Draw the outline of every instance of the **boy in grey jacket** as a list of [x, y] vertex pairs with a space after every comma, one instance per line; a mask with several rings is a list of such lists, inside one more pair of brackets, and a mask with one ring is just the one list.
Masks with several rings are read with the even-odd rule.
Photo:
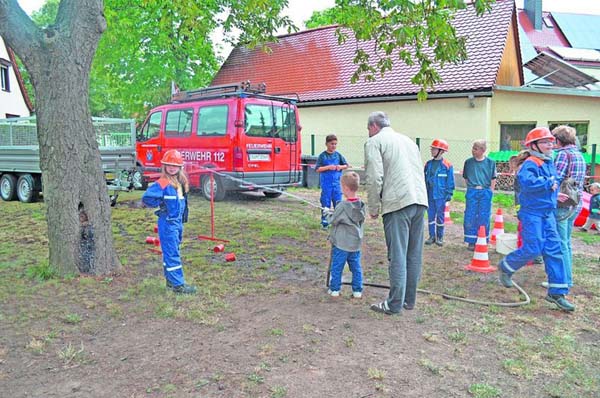
[[342, 281], [342, 273], [347, 261], [352, 275], [352, 297], [361, 299], [363, 290], [362, 279], [362, 272], [360, 260], [361, 256], [361, 246], [363, 235], [363, 224], [366, 217], [366, 204], [357, 197], [360, 180], [359, 174], [352, 172], [347, 172], [341, 178], [341, 188], [346, 200], [339, 203], [333, 213], [329, 215], [328, 221], [332, 228], [329, 235], [329, 239], [332, 245], [331, 258], [331, 273], [329, 294], [333, 297], [339, 297]]

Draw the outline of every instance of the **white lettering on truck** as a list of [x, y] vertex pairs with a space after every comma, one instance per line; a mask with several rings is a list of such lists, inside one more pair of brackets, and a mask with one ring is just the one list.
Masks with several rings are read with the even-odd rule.
[[181, 152], [184, 161], [211, 162], [211, 161], [218, 162], [225, 162], [225, 153], [223, 152], [198, 151], [193, 151], [183, 150]]

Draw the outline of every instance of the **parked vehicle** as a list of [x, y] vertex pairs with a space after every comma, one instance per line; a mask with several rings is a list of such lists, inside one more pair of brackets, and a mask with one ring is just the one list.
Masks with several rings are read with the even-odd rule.
[[[17, 198], [22, 202], [34, 202], [42, 191], [42, 184], [36, 121], [36, 117], [24, 117], [21, 118], [0, 119], [0, 197], [5, 201], [10, 201]], [[92, 118], [100, 151], [103, 169], [113, 205], [116, 203], [119, 191], [132, 189], [134, 185], [134, 174], [136, 170], [135, 153], [135, 123], [133, 119]]]
[[296, 100], [287, 97], [267, 95], [264, 84], [254, 86], [249, 83], [216, 86], [174, 94], [171, 103], [152, 109], [137, 136], [137, 154], [138, 164], [144, 171], [145, 182], [158, 178], [162, 154], [171, 149], [178, 149], [184, 157], [192, 188], [199, 188], [208, 200], [211, 195], [211, 176], [208, 170], [214, 170], [212, 187], [214, 200], [222, 200], [228, 191], [260, 190], [268, 197], [277, 197], [282, 193], [271, 190], [300, 185], [302, 181], [300, 129]]

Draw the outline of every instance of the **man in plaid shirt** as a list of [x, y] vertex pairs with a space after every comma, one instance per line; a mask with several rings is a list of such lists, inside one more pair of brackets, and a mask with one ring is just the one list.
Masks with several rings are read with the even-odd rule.
[[576, 132], [574, 128], [565, 125], [561, 125], [553, 129], [552, 133], [556, 139], [556, 145], [555, 150], [556, 155], [554, 161], [557, 172], [559, 185], [565, 179], [570, 177], [574, 179], [578, 188], [580, 200], [574, 212], [568, 217], [569, 208], [557, 208], [557, 227], [561, 242], [561, 249], [564, 258], [565, 270], [569, 288], [573, 286], [572, 275], [572, 256], [571, 237], [574, 221], [581, 209], [582, 205], [581, 199], [586, 171], [586, 163], [576, 145]]

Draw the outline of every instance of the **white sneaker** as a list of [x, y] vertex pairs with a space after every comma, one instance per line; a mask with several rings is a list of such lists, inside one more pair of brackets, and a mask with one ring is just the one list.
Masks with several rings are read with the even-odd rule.
[[328, 294], [332, 297], [339, 297], [340, 295], [340, 291], [336, 291], [328, 290]]
[[357, 298], [358, 299], [362, 298], [362, 292], [354, 291], [353, 291], [352, 296], [353, 298]]

